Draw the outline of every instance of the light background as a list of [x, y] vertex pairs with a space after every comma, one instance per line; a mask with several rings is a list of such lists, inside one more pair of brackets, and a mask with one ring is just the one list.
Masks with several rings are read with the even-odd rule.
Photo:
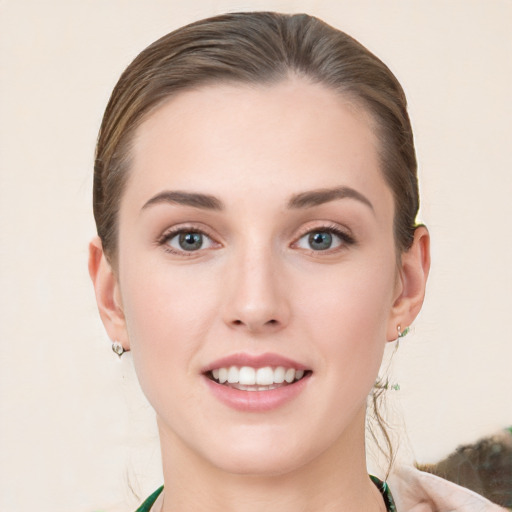
[[252, 10], [304, 11], [318, 16], [357, 38], [391, 67], [407, 91], [415, 133], [423, 198], [422, 217], [431, 230], [433, 266], [425, 308], [395, 357], [392, 381], [399, 381], [402, 390], [393, 393], [391, 408], [398, 410], [407, 427], [400, 446], [409, 446], [406, 456], [424, 462], [436, 460], [458, 446], [512, 423], [511, 321], [512, 291], [512, 160], [511, 156], [512, 8], [511, 0], [320, 0], [286, 1], [56, 0], [2, 0], [0, 8], [0, 511], [78, 512], [135, 510], [135, 501], [128, 484], [144, 497], [161, 483], [158, 442], [152, 412], [138, 389], [128, 356], [117, 362], [100, 322], [87, 272], [87, 243], [94, 233], [91, 204], [93, 149], [102, 114], [110, 92], [122, 70], [139, 51], [156, 38], [185, 23], [225, 11]]

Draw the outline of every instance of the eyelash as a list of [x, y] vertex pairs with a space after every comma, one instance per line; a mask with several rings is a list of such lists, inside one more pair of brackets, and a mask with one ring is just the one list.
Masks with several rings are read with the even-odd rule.
[[[306, 236], [315, 233], [328, 233], [334, 235], [339, 238], [341, 247], [331, 248], [323, 250], [304, 249], [309, 252], [316, 255], [321, 254], [330, 254], [338, 251], [345, 247], [357, 244], [356, 240], [349, 234], [334, 224], [330, 224], [307, 229], [300, 235], [292, 245], [295, 245]], [[180, 234], [198, 234], [208, 238], [215, 244], [220, 245], [203, 229], [191, 226], [180, 226], [167, 231], [157, 240], [157, 244], [163, 247], [164, 251], [173, 254], [187, 257], [191, 257], [201, 250], [208, 250], [206, 249], [200, 249], [193, 251], [177, 250], [168, 245], [168, 242]]]

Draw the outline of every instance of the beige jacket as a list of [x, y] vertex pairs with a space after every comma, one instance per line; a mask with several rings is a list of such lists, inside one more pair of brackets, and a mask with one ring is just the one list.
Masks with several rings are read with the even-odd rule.
[[398, 512], [502, 512], [507, 510], [489, 501], [485, 498], [474, 492], [434, 475], [420, 471], [412, 467], [404, 467], [394, 470], [388, 481]]

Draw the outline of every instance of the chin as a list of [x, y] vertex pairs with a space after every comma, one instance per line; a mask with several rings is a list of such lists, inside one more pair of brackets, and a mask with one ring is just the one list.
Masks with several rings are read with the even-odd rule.
[[[320, 448], [318, 454], [313, 453], [312, 447], [306, 452], [303, 443], [299, 443], [299, 437], [290, 436], [289, 430], [285, 434], [278, 432], [271, 433], [258, 431], [249, 436], [249, 432], [245, 432], [242, 436], [231, 436], [227, 435], [221, 443], [209, 445], [215, 448], [206, 455], [212, 465], [225, 472], [235, 475], [256, 476], [260, 477], [281, 475], [291, 473], [301, 468], [321, 453]], [[227, 438], [230, 442], [226, 443]]]
[[238, 453], [224, 459], [220, 463], [216, 465], [218, 469], [230, 474], [243, 476], [264, 477], [279, 476], [292, 473], [299, 469], [307, 463], [303, 453], [298, 456], [291, 457], [287, 454], [275, 454], [263, 453], [261, 449], [253, 453]]

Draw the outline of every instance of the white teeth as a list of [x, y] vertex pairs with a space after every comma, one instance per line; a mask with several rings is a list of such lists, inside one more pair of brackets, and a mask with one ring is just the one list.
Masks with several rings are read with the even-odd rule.
[[252, 385], [256, 384], [257, 378], [255, 369], [251, 367], [243, 366], [245, 367], [240, 368], [238, 382], [243, 385]]
[[286, 371], [284, 367], [280, 366], [281, 367], [277, 367], [274, 371], [274, 382], [280, 384], [284, 382], [285, 378], [285, 373]]
[[239, 381], [239, 369], [235, 366], [233, 366], [228, 369], [227, 380], [228, 383], [238, 383]]
[[278, 387], [280, 387], [276, 385], [264, 386], [247, 386], [240, 384], [235, 384], [231, 386], [239, 390], [255, 392], [256, 391], [265, 391], [277, 388]]
[[255, 368], [247, 366], [240, 367], [234, 366], [229, 367], [214, 368], [211, 372], [212, 378], [222, 384], [226, 383], [236, 385], [236, 388], [250, 391], [274, 389], [285, 382], [289, 384], [304, 377], [305, 371], [292, 368], [286, 368], [281, 366], [274, 368], [268, 366], [260, 368]]
[[274, 373], [271, 367], [264, 367], [258, 369], [256, 373], [256, 383], [261, 386], [266, 386], [270, 385], [274, 383]]
[[235, 386], [233, 386], [237, 389], [247, 391], [258, 391], [256, 390], [258, 389], [253, 386], [248, 386], [240, 384]]
[[292, 368], [286, 370], [285, 377], [286, 382], [291, 383], [295, 378], [295, 370]]
[[219, 375], [218, 379], [220, 383], [224, 384], [227, 380], [228, 375], [228, 371], [227, 368], [219, 368]]

